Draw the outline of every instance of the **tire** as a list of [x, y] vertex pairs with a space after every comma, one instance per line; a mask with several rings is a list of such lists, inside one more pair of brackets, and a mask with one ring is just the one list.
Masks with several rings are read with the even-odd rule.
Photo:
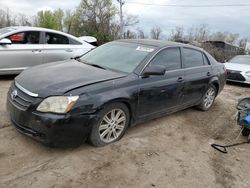
[[246, 128], [243, 128], [242, 132], [242, 136], [249, 136], [250, 134], [250, 130]]
[[197, 106], [198, 108], [199, 109], [203, 111], [208, 111], [212, 106], [215, 100], [216, 94], [217, 94], [217, 90], [215, 86], [213, 85], [209, 85], [209, 86], [202, 98], [202, 99], [201, 103]]
[[126, 105], [122, 103], [113, 103], [105, 106], [104, 107], [98, 114], [98, 121], [94, 124], [88, 140], [90, 144], [91, 144], [98, 147], [106, 145], [117, 141], [120, 140], [125, 133], [128, 127], [130, 119], [130, 114], [128, 109]]

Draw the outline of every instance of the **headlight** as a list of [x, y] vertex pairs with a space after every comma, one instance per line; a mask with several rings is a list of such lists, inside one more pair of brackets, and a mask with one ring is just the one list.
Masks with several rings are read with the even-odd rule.
[[249, 78], [250, 76], [250, 71], [248, 71], [246, 72], [245, 73]]
[[37, 111], [44, 112], [64, 113], [67, 113], [73, 106], [76, 102], [78, 100], [79, 96], [55, 96], [53, 97], [49, 97], [43, 100], [37, 108]]

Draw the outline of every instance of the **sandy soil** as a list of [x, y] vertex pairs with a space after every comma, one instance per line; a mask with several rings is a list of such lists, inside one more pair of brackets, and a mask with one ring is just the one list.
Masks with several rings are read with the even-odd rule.
[[[236, 112], [235, 105], [238, 99], [245, 96], [249, 96], [250, 87], [242, 85], [227, 85], [222, 93], [218, 97], [214, 106], [209, 112], [200, 112], [193, 108], [172, 114], [137, 126], [129, 129], [126, 135], [118, 142], [108, 146], [100, 148], [95, 148], [86, 144], [77, 148], [67, 149], [54, 149], [48, 148], [20, 134], [12, 127], [5, 111], [5, 104], [6, 94], [12, 78], [6, 78], [0, 79], [0, 183], [0, 187], [37, 187], [50, 188], [58, 187], [62, 188], [81, 187], [108, 187], [112, 188], [127, 187], [165, 187], [174, 188], [178, 187], [193, 188], [210, 187], [214, 188], [219, 187], [237, 187], [246, 188], [250, 187], [250, 181], [249, 177], [250, 169], [250, 145], [244, 145], [230, 149], [228, 154], [223, 154], [216, 151], [210, 147], [210, 144], [215, 142], [224, 144], [234, 140], [239, 133], [239, 129], [236, 124], [235, 117]], [[238, 141], [245, 140], [242, 136]]]

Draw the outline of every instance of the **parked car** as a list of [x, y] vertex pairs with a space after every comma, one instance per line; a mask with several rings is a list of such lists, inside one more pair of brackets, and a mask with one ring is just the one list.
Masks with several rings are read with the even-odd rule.
[[94, 46], [98, 46], [98, 43], [96, 38], [91, 36], [80, 36], [82, 37], [78, 37], [78, 39], [82, 40]]
[[128, 127], [147, 120], [190, 107], [195, 106], [204, 111], [209, 110], [214, 102], [215, 98], [224, 87], [226, 74], [224, 65], [216, 62], [214, 58], [202, 49], [184, 44], [153, 40], [120, 40], [105, 44], [91, 51], [80, 58], [33, 67], [21, 73], [12, 84], [8, 94], [7, 105], [11, 120], [16, 128], [21, 132], [47, 144], [52, 145], [75, 143], [81, 143], [84, 139], [88, 139], [90, 143], [96, 146], [100, 146], [117, 141], [123, 136]]
[[238, 55], [234, 57], [224, 64], [227, 70], [228, 74], [227, 80], [229, 81], [245, 83], [250, 84], [250, 55]]
[[89, 51], [95, 47], [90, 44], [71, 35], [61, 32], [49, 29], [32, 27], [18, 27], [9, 27], [0, 29], [0, 75], [7, 74], [15, 74], [19, 73], [29, 67], [40, 64], [58, 61], [69, 59], [83, 54]]

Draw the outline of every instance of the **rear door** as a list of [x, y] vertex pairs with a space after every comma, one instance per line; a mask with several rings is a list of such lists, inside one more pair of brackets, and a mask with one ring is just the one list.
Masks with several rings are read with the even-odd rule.
[[71, 59], [69, 58], [73, 57], [74, 51], [71, 46], [68, 37], [57, 33], [49, 32], [45, 32], [44, 35], [45, 40], [44, 49], [44, 63], [54, 62], [55, 61], [59, 61], [67, 59]]
[[184, 66], [185, 78], [185, 83], [182, 104], [191, 104], [199, 102], [204, 94], [208, 86], [210, 79], [212, 76], [212, 69], [207, 57], [204, 53], [198, 50], [190, 48], [182, 48], [183, 62]]
[[51, 62], [64, 60], [79, 56], [84, 54], [93, 48], [95, 48], [93, 46], [89, 44], [84, 42], [80, 42], [72, 38], [65, 35], [52, 32], [43, 32], [44, 44], [44, 63], [48, 63]]
[[27, 68], [35, 65], [42, 64], [43, 62], [43, 46], [41, 43], [41, 36], [39, 31], [26, 31], [22, 32], [19, 32], [6, 37], [12, 41], [12, 44], [8, 45], [0, 45], [0, 70], [6, 72], [18, 72]]
[[181, 67], [181, 59], [180, 50], [177, 46], [172, 48], [168, 48], [164, 49], [157, 54], [153, 59], [148, 66], [153, 65], [163, 65], [166, 67], [166, 71], [165, 75], [161, 76], [152, 76], [141, 79], [139, 95], [138, 112], [138, 116], [141, 117], [157, 113], [166, 111], [178, 106], [182, 95], [182, 91], [184, 86], [183, 78], [184, 72]]

